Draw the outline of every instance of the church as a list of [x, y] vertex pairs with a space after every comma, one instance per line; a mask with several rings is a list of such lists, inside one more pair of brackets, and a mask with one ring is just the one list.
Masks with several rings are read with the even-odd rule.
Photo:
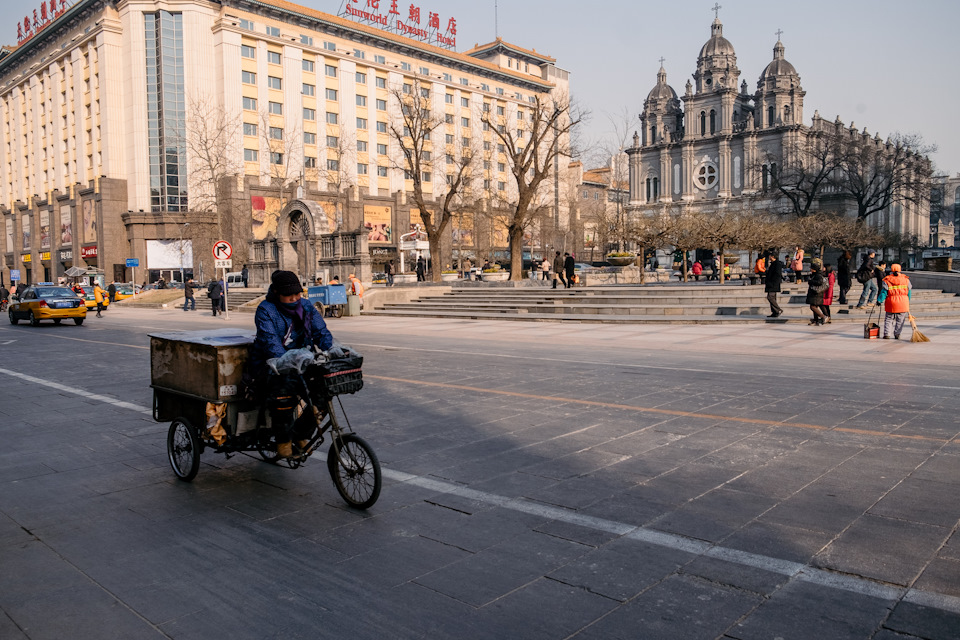
[[[734, 46], [723, 34], [723, 26], [718, 17], [712, 22], [710, 37], [699, 52], [696, 71], [686, 83], [682, 99], [668, 83], [662, 59], [656, 84], [646, 97], [640, 119], [642, 127], [633, 137], [633, 146], [625, 150], [629, 160], [629, 212], [643, 214], [666, 209], [672, 213], [707, 212], [749, 200], [757, 210], [790, 213], [790, 203], [776, 199], [775, 179], [780, 161], [802, 147], [807, 138], [819, 132], [838, 132], [863, 139], [882, 147], [885, 143], [838, 121], [825, 121], [816, 112], [809, 125], [804, 124], [804, 91], [798, 71], [786, 58], [784, 44], [778, 39], [773, 49], [773, 57], [760, 74], [756, 91], [751, 93], [738, 65]], [[928, 238], [929, 203], [898, 202], [867, 219], [870, 226]], [[856, 216], [856, 204], [838, 194], [825, 192], [811, 211], [826, 210]]]

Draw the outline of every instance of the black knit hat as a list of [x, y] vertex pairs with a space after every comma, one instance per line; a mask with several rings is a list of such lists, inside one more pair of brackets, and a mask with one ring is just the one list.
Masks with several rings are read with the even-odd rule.
[[271, 274], [271, 281], [273, 290], [279, 295], [287, 296], [298, 293], [302, 293], [303, 289], [299, 279], [297, 275], [291, 271], [277, 270]]

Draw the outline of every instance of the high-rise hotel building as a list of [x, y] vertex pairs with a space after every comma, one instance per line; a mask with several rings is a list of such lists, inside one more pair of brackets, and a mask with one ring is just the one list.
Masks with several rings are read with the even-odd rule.
[[[342, 18], [280, 0], [37, 0], [40, 17], [21, 21], [19, 45], [0, 49], [0, 276], [7, 283], [14, 269], [24, 282], [53, 281], [72, 266], [100, 272], [108, 279], [130, 280], [126, 260], [136, 257], [142, 270], [177, 278], [180, 264], [196, 274], [213, 274], [212, 242], [220, 237], [233, 243], [235, 269], [244, 261], [260, 277], [280, 265], [310, 277], [316, 267], [317, 249], [323, 234], [366, 230], [366, 245], [376, 261], [396, 257], [398, 242], [420, 219], [408, 196], [413, 184], [404, 170], [400, 146], [388, 131], [398, 121], [402, 93], [417, 92], [445, 119], [432, 135], [425, 178], [427, 197], [437, 198], [445, 192], [449, 157], [467, 147], [478, 152], [464, 206], [483, 209], [509, 202], [514, 189], [505, 153], [482, 116], [495, 113], [495, 122], [522, 130], [535, 97], [568, 92], [568, 76], [551, 57], [498, 40], [460, 53], [454, 50], [457, 27], [454, 17], [390, 0], [348, 0]], [[462, 245], [477, 241], [461, 217], [456, 239]], [[506, 244], [504, 232], [493, 225], [492, 244]]]

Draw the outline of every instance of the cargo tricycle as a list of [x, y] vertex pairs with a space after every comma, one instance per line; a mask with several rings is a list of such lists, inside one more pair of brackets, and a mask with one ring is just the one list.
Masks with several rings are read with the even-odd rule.
[[362, 357], [348, 351], [342, 358], [304, 349], [286, 355], [299, 356], [295, 363], [286, 357], [271, 363], [274, 375], [285, 375], [298, 387], [299, 403], [293, 412], [299, 441], [292, 457], [281, 457], [277, 450], [277, 435], [271, 424], [270, 398], [244, 392], [243, 371], [255, 335], [222, 328], [218, 330], [151, 334], [151, 386], [154, 392], [153, 417], [158, 422], [170, 421], [167, 437], [167, 452], [172, 469], [180, 480], [191, 481], [199, 471], [200, 455], [206, 450], [231, 456], [256, 454], [268, 463], [293, 469], [301, 467], [316, 453], [327, 435], [331, 441], [326, 457], [327, 467], [338, 493], [351, 506], [365, 510], [378, 500], [382, 482], [380, 464], [371, 446], [353, 431], [339, 396], [358, 392], [362, 387]]

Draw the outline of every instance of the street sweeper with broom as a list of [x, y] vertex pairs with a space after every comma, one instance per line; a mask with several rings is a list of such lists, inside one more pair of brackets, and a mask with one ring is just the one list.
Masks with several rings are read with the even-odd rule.
[[899, 339], [905, 323], [909, 315], [910, 294], [912, 286], [908, 277], [902, 273], [900, 264], [893, 263], [891, 267], [891, 273], [882, 280], [879, 294], [876, 301], [877, 306], [884, 305], [885, 316], [883, 326], [883, 339], [891, 339], [891, 333], [894, 339]]

